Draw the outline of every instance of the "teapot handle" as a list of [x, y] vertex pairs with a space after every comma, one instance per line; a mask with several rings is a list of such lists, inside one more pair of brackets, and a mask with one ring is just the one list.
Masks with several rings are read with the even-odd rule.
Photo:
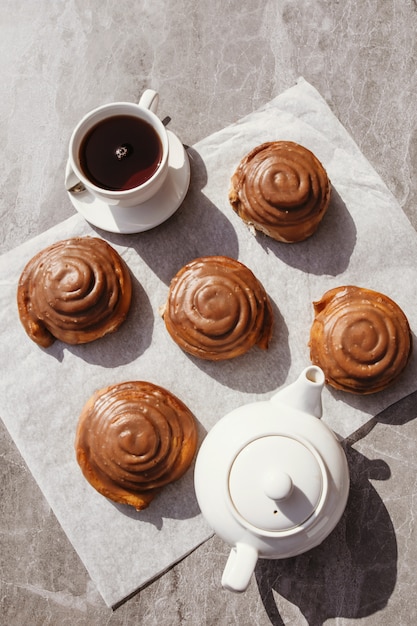
[[224, 588], [236, 592], [242, 592], [246, 590], [248, 586], [258, 558], [258, 551], [251, 545], [244, 543], [238, 543], [232, 549], [229, 555], [223, 574], [221, 583]]

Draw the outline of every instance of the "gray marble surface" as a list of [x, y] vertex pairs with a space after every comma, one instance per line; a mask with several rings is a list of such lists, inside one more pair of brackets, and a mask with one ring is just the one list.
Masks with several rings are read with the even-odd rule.
[[[184, 0], [123, 0], [117, 3], [92, 0], [21, 1], [3, 0], [0, 4], [1, 93], [0, 105], [1, 173], [1, 253], [10, 249], [75, 213], [62, 186], [69, 134], [81, 115], [94, 106], [114, 100], [137, 100], [147, 86], [160, 91], [160, 117], [170, 115], [172, 128], [188, 146], [257, 108], [293, 84], [300, 74], [317, 88], [403, 207], [413, 226], [417, 228], [417, 103], [417, 2], [410, 0], [251, 0], [247, 2]], [[229, 550], [217, 537], [210, 540], [152, 584], [114, 611], [106, 607], [36, 484], [6, 430], [1, 425], [0, 572], [0, 622], [11, 626], [66, 625], [241, 625], [322, 624], [411, 625], [417, 622], [415, 567], [416, 558], [416, 478], [417, 398], [414, 394], [378, 416], [346, 442], [353, 486], [343, 520], [324, 544], [303, 556], [283, 561], [260, 561], [247, 593], [238, 596], [220, 589], [220, 575]], [[396, 252], [394, 241], [386, 259]]]

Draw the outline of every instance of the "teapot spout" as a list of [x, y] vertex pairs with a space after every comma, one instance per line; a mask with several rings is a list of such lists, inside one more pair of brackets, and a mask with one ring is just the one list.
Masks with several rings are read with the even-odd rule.
[[288, 406], [319, 418], [322, 416], [322, 391], [325, 380], [324, 372], [317, 366], [313, 365], [305, 368], [295, 382], [277, 392], [271, 399], [272, 403], [288, 405]]

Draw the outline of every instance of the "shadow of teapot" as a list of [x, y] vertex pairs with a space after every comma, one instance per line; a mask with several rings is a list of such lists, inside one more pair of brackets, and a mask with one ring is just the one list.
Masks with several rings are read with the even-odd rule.
[[322, 544], [308, 552], [290, 559], [276, 561], [259, 560], [255, 570], [255, 576], [261, 599], [271, 622], [274, 626], [284, 626], [279, 609], [279, 601], [274, 598], [274, 591], [299, 608], [309, 626], [321, 626], [327, 619], [339, 617], [356, 619], [370, 615], [385, 607], [395, 587], [397, 575], [397, 545], [394, 528], [388, 510], [370, 480], [387, 480], [390, 476], [390, 469], [383, 460], [371, 461], [347, 444], [346, 451], [350, 474], [350, 490], [346, 509], [338, 525]]

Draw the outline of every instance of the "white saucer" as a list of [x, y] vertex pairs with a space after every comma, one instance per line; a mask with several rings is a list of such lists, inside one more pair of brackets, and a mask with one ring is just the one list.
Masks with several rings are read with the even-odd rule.
[[[154, 197], [138, 206], [125, 208], [109, 205], [86, 191], [79, 193], [68, 192], [69, 197], [76, 210], [92, 225], [109, 232], [125, 234], [139, 233], [153, 228], [164, 222], [175, 213], [184, 199], [190, 183], [190, 166], [188, 156], [182, 144], [175, 134], [168, 130], [169, 147], [168, 172], [167, 177], [162, 187]], [[67, 162], [67, 171], [70, 166]]]

